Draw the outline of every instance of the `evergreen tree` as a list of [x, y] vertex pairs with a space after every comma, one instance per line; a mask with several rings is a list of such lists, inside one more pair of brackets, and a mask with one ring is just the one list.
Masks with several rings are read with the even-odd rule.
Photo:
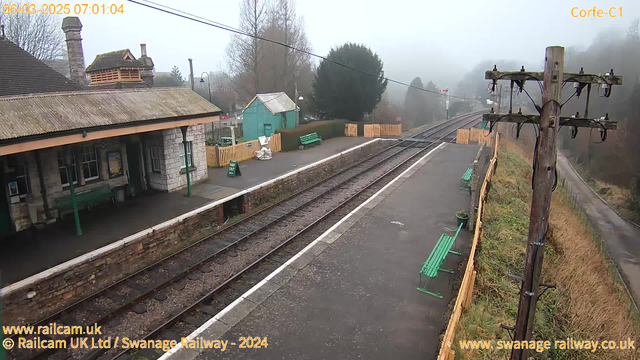
[[171, 71], [170, 74], [173, 79], [180, 84], [182, 84], [184, 81], [180, 71], [177, 66], [174, 66]]
[[331, 50], [327, 57], [330, 60], [361, 70], [361, 72], [324, 60], [320, 64], [313, 84], [316, 106], [321, 114], [329, 117], [360, 121], [365, 113], [370, 113], [380, 101], [388, 83], [383, 71], [383, 63], [378, 56], [365, 46], [351, 43], [347, 43], [339, 47]]
[[427, 104], [425, 94], [423, 90], [423, 85], [420, 77], [416, 77], [412, 81], [405, 96], [403, 118], [403, 122], [406, 128], [411, 128], [425, 124], [427, 121], [426, 117], [427, 115]]

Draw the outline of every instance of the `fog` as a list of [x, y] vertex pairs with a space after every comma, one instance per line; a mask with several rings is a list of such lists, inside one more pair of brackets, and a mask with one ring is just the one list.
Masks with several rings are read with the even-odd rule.
[[[622, 130], [597, 154], [583, 132], [573, 143], [564, 134], [562, 145], [575, 156], [577, 163], [598, 164], [614, 160], [623, 163], [621, 173], [603, 180], [627, 184], [640, 168], [637, 157], [628, 154], [637, 137], [637, 104], [640, 58], [635, 20], [640, 16], [640, 2], [635, 0], [605, 1], [579, 2], [545, 0], [528, 2], [501, 0], [488, 3], [474, 0], [462, 1], [340, 1], [250, 0], [220, 1], [186, 0], [178, 2], [159, 0], [157, 4], [142, 0], [146, 5], [167, 6], [245, 31], [250, 28], [242, 14], [242, 4], [256, 3], [264, 8], [259, 35], [306, 49], [321, 56], [348, 42], [364, 45], [380, 57], [385, 77], [404, 83], [429, 84], [433, 90], [449, 89], [455, 103], [459, 97], [478, 100], [482, 104], [489, 96], [483, 74], [497, 63], [499, 70], [518, 70], [523, 64], [527, 70], [542, 70], [545, 46], [558, 45], [566, 47], [566, 69], [577, 72], [583, 66], [586, 72], [603, 73], [611, 69], [626, 77], [624, 85], [610, 99], [594, 98], [591, 114], [602, 116], [608, 112], [620, 121]], [[253, 69], [261, 78], [249, 76], [247, 69], [238, 68], [248, 51], [241, 36], [234, 38], [233, 33], [133, 3], [124, 1], [124, 14], [104, 15], [79, 15], [84, 27], [82, 33], [86, 66], [99, 54], [129, 47], [136, 57], [140, 54], [139, 44], [146, 42], [149, 56], [153, 58], [158, 79], [174, 67], [179, 69], [184, 79], [188, 78], [188, 58], [192, 58], [196, 79], [205, 71], [212, 76], [212, 99], [225, 111], [245, 103], [257, 92], [286, 91], [292, 98], [296, 89], [309, 100], [300, 105], [304, 112], [314, 113], [313, 82], [320, 59], [303, 53], [286, 51], [278, 45], [264, 43], [259, 63]], [[444, 115], [442, 96], [408, 94], [406, 86], [390, 82], [374, 113], [378, 121], [393, 121], [404, 113], [413, 114], [411, 123], [416, 126]], [[590, 9], [602, 10], [603, 17], [579, 17]], [[565, 113], [572, 113], [583, 106], [573, 101], [564, 108]], [[208, 90], [198, 81], [195, 88], [203, 97]], [[406, 109], [404, 102], [408, 99], [417, 104], [417, 109]], [[282, 65], [281, 57], [290, 59], [292, 66]], [[614, 17], [607, 16], [612, 8]]]
[[[306, 32], [313, 51], [325, 56], [331, 48], [347, 42], [363, 43], [383, 58], [386, 76], [408, 83], [418, 75], [425, 81], [433, 80], [439, 88], [454, 87], [467, 71], [482, 60], [493, 59], [515, 60], [519, 63], [541, 65], [545, 46], [553, 45], [588, 47], [599, 32], [606, 29], [624, 30], [640, 13], [640, 2], [633, 0], [611, 1], [594, 1], [587, 4], [604, 10], [614, 6], [623, 8], [622, 17], [586, 19], [571, 17], [571, 8], [586, 5], [581, 2], [537, 1], [526, 2], [505, 0], [487, 3], [480, 1], [324, 1], [297, 1], [297, 11], [304, 19]], [[225, 49], [230, 40], [230, 33], [128, 2], [114, 2], [124, 4], [124, 14], [110, 15], [81, 15], [86, 63], [90, 63], [98, 54], [118, 49], [128, 48], [139, 55], [139, 44], [145, 42], [159, 72], [168, 71], [176, 64], [185, 75], [188, 71], [187, 58], [194, 58], [194, 72], [215, 71], [226, 67]], [[239, 27], [239, 1], [184, 0], [179, 2], [160, 0], [156, 2], [234, 27]], [[397, 88], [400, 99], [406, 89]], [[390, 86], [389, 91], [395, 94], [396, 86]]]

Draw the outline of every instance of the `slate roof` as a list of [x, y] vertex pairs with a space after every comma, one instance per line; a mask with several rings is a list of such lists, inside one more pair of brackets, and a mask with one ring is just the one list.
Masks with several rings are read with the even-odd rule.
[[219, 114], [221, 110], [188, 88], [178, 87], [156, 88], [122, 90], [86, 91], [18, 96], [0, 97], [0, 142], [24, 137], [100, 127], [127, 126], [135, 126], [149, 121], [211, 116]]
[[258, 98], [272, 114], [274, 114], [296, 110], [296, 106], [293, 100], [292, 100], [283, 92], [272, 93], [258, 94], [251, 100], [245, 108], [245, 110]]
[[40, 93], [83, 90], [82, 86], [76, 83], [57, 72], [42, 62], [7, 39], [0, 36], [0, 96]]
[[97, 55], [93, 62], [86, 68], [86, 72], [91, 72], [112, 69], [123, 67], [143, 67], [145, 66], [141, 61], [137, 60], [132, 56], [135, 60], [123, 59], [127, 53], [131, 53], [129, 49], [120, 50], [111, 52]]

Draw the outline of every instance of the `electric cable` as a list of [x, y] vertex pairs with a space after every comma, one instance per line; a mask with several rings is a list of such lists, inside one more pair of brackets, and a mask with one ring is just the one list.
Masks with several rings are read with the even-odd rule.
[[374, 77], [378, 79], [381, 78], [386, 81], [422, 91], [451, 98], [466, 99], [466, 97], [446, 94], [422, 88], [400, 81], [389, 78], [383, 75], [379, 76], [374, 74], [328, 58], [324, 56], [313, 53], [307, 50], [300, 49], [285, 43], [260, 36], [253, 35], [227, 25], [217, 22], [180, 10], [171, 8], [167, 6], [146, 0], [137, 1], [135, 0], [126, 0], [129, 2], [155, 10], [179, 17], [206, 25], [231, 32], [239, 35], [248, 36], [260, 40], [282, 46], [301, 53], [344, 67], [362, 74]]

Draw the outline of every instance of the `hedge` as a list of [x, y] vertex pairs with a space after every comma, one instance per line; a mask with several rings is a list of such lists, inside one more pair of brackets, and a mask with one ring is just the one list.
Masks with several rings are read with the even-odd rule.
[[298, 149], [300, 145], [300, 137], [314, 132], [318, 134], [323, 140], [340, 136], [344, 136], [345, 122], [341, 120], [330, 120], [326, 121], [314, 121], [313, 123], [302, 125], [292, 129], [281, 129], [276, 132], [281, 134], [282, 151], [289, 151]]

